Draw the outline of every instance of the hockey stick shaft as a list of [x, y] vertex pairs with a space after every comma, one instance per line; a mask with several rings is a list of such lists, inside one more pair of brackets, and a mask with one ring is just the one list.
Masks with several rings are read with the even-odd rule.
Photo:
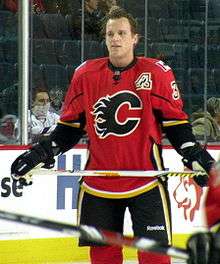
[[204, 177], [205, 172], [199, 171], [182, 171], [178, 172], [170, 171], [163, 170], [165, 171], [156, 171], [152, 170], [144, 171], [137, 170], [132, 171], [112, 170], [62, 170], [58, 169], [56, 170], [52, 169], [34, 168], [27, 174], [32, 175], [58, 175], [63, 176], [61, 175], [70, 176], [76, 176], [80, 177], [84, 176], [95, 177], [93, 176], [118, 177], [159, 177], [166, 176], [171, 177], [175, 176], [186, 177], [194, 177], [203, 175]]
[[56, 231], [66, 233], [70, 235], [79, 236], [84, 239], [95, 242], [118, 246], [124, 246], [134, 248], [138, 250], [147, 251], [151, 251], [160, 254], [162, 254], [181, 259], [188, 259], [189, 257], [187, 251], [182, 249], [161, 244], [157, 241], [151, 239], [145, 238], [132, 237], [124, 236], [116, 232], [112, 232], [85, 225], [79, 226], [72, 225], [38, 218], [0, 210], [0, 218], [6, 220], [13, 221], [21, 223], [50, 229]]

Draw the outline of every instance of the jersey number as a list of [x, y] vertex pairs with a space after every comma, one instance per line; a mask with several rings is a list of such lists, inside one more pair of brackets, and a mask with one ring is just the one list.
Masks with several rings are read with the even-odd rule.
[[173, 99], [176, 100], [180, 99], [180, 93], [176, 82], [174, 81], [172, 82], [171, 83], [171, 87], [173, 91], [172, 94]]

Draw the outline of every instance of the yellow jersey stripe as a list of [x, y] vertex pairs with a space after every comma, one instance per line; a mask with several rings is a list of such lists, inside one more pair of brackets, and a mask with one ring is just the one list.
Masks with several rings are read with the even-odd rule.
[[79, 197], [78, 195], [78, 200], [77, 215], [77, 224], [80, 225], [81, 212], [82, 202], [85, 191], [80, 188]]
[[158, 179], [156, 179], [151, 182], [145, 185], [135, 189], [129, 191], [123, 192], [111, 192], [99, 190], [93, 188], [89, 186], [84, 182], [82, 184], [81, 188], [86, 192], [92, 195], [104, 198], [117, 199], [126, 198], [130, 198], [146, 192], [158, 186]]
[[161, 158], [157, 144], [154, 143], [153, 146], [153, 153], [154, 159], [156, 163], [157, 169], [159, 170], [163, 170], [163, 167], [161, 162]]
[[175, 120], [171, 121], [163, 121], [162, 123], [163, 127], [167, 127], [172, 126], [183, 124], [189, 123], [189, 121], [187, 120]]
[[164, 187], [160, 182], [159, 184], [159, 189], [162, 201], [164, 214], [165, 218], [166, 227], [168, 238], [168, 244], [170, 245], [172, 244], [171, 227], [170, 217], [169, 210], [167, 202], [167, 197], [165, 192]]
[[58, 123], [59, 124], [61, 124], [76, 128], [80, 128], [80, 123], [78, 122], [79, 123], [74, 123], [64, 122], [59, 120]]

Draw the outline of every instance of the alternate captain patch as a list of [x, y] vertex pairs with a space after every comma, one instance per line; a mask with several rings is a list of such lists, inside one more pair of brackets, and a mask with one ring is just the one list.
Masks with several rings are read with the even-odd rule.
[[143, 89], [146, 90], [151, 90], [152, 88], [152, 84], [151, 73], [149, 72], [145, 72], [143, 73], [139, 76], [135, 82], [136, 89], [139, 90]]

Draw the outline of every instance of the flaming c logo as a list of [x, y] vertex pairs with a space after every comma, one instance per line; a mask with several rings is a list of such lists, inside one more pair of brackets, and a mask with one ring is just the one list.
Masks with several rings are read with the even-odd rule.
[[[111, 95], [106, 95], [105, 97], [101, 97], [93, 106], [93, 110], [91, 113], [94, 117], [94, 125], [96, 134], [102, 139], [108, 137], [106, 136], [112, 135], [120, 137], [126, 136], [132, 133], [137, 127], [140, 122], [141, 118], [142, 110], [142, 102], [140, 98], [135, 93], [131, 91], [124, 90]], [[121, 110], [127, 105], [126, 111]]]
[[199, 210], [201, 201], [201, 197], [203, 193], [203, 192], [202, 188], [195, 183], [193, 179], [186, 177], [180, 177], [180, 181], [176, 187], [173, 193], [173, 196], [178, 206], [178, 208], [183, 209], [184, 213], [184, 216], [185, 220], [189, 220], [192, 222], [194, 219], [196, 211]]

